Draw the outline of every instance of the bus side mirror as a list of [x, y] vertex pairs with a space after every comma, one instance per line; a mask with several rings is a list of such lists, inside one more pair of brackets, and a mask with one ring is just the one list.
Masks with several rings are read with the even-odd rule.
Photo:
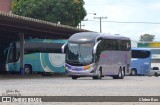
[[93, 54], [96, 54], [98, 44], [102, 41], [101, 40], [99, 41], [94, 45], [93, 50]]
[[66, 53], [67, 43], [66, 43], [62, 46], [61, 51], [62, 49], [62, 53]]

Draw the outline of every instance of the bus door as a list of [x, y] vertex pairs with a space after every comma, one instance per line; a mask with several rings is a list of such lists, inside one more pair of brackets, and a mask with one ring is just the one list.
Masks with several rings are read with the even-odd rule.
[[4, 52], [7, 57], [6, 56], [6, 61], [5, 68], [6, 66], [6, 71], [16, 71], [20, 69], [16, 67], [20, 67], [16, 65], [18, 64], [17, 61], [19, 60], [19, 56], [18, 58], [16, 51], [16, 48], [11, 46], [12, 47], [8, 47], [5, 51], [6, 52]]

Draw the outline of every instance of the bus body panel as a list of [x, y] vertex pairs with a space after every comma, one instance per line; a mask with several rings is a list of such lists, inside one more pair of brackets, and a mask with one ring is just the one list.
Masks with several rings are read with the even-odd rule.
[[[65, 70], [65, 54], [61, 53], [57, 52], [59, 53], [54, 52], [56, 53], [42, 53], [38, 52], [37, 54], [37, 52], [33, 53], [27, 52], [28, 53], [24, 54], [24, 66], [26, 65], [30, 65], [32, 69], [32, 72], [38, 72], [42, 73], [44, 72], [59, 73], [63, 73], [67, 72]], [[6, 63], [6, 71], [13, 72], [20, 72], [20, 61], [19, 57], [18, 60], [16, 62], [10, 61], [9, 62], [9, 58], [10, 54], [12, 54], [11, 50], [15, 47], [17, 46], [11, 46], [13, 47], [9, 47], [7, 60]], [[41, 40], [35, 39], [37, 40], [31, 40], [30, 42], [34, 43], [36, 42], [40, 42], [40, 43], [42, 42], [41, 46], [42, 45], [44, 44], [42, 43], [49, 43], [49, 42], [53, 44], [56, 43], [62, 43], [62, 45], [66, 42], [68, 41], [66, 40]], [[38, 48], [31, 46], [32, 48], [32, 50], [37, 49], [38, 49]], [[58, 47], [61, 51], [61, 47], [60, 49], [59, 46], [56, 46], [56, 50]], [[55, 47], [49, 47], [49, 49], [53, 49]], [[29, 43], [29, 41], [25, 41], [28, 43]], [[30, 51], [28, 48], [27, 51]], [[18, 47], [19, 49], [19, 44]], [[32, 45], [31, 43], [30, 45]], [[47, 49], [47, 46], [46, 47]], [[14, 60], [14, 57], [13, 58]]]
[[101, 65], [102, 69], [102, 75], [107, 75], [105, 76], [109, 75], [108, 76], [114, 75], [118, 75], [118, 70], [119, 72], [120, 67], [123, 68], [125, 68], [125, 72], [127, 76], [128, 75], [130, 74], [130, 71], [127, 71], [127, 64], [130, 64], [130, 60], [127, 59], [130, 59], [130, 50], [129, 52], [119, 51], [114, 52], [116, 51], [104, 51], [106, 52], [102, 52], [101, 55], [100, 60], [98, 61], [100, 61], [98, 65]]
[[132, 59], [132, 63], [131, 66], [132, 64], [132, 69], [136, 69], [137, 70], [137, 74], [140, 75], [148, 75], [150, 71], [151, 67], [150, 64], [151, 60], [147, 59], [146, 60], [144, 59], [140, 60], [136, 59]]
[[[24, 65], [31, 65], [32, 68], [32, 72], [50, 72], [61, 73], [65, 73], [65, 54], [54, 54], [56, 53], [52, 54], [54, 53], [46, 54], [48, 53], [44, 54], [39, 54], [41, 53], [37, 54], [39, 53], [35, 54], [29, 54], [24, 56]], [[14, 72], [19, 72], [20, 68], [20, 61], [12, 63], [8, 63], [7, 66], [7, 71]]]

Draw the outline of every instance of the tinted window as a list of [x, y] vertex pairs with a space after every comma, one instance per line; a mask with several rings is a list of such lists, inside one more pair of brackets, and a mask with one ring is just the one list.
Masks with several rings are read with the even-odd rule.
[[103, 39], [99, 45], [99, 49], [102, 51], [107, 50], [114, 50], [125, 51], [129, 51], [131, 48], [130, 41], [126, 40], [122, 40], [108, 39], [104, 39], [104, 41]]
[[150, 55], [150, 51], [136, 50], [132, 50], [132, 58], [148, 58]]
[[107, 50], [118, 50], [118, 41], [116, 40], [109, 39], [105, 39], [101, 41], [99, 45], [99, 49], [102, 51]]
[[128, 51], [132, 48], [131, 47], [130, 41], [126, 40], [119, 40], [118, 43], [120, 52], [121, 51]]
[[159, 70], [159, 68], [157, 67], [153, 67], [152, 71], [153, 70]]
[[[62, 47], [64, 43], [46, 43], [32, 42], [27, 42], [24, 44], [24, 48], [25, 52], [24, 51], [25, 54], [38, 53], [62, 53], [61, 48]], [[20, 47], [18, 43], [17, 48], [19, 51], [20, 49]]]

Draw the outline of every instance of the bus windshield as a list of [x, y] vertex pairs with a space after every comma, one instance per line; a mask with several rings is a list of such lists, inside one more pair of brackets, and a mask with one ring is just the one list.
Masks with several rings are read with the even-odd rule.
[[93, 56], [92, 52], [94, 44], [93, 42], [80, 44], [74, 43], [69, 42], [68, 45], [67, 61], [69, 63], [73, 62], [77, 64], [81, 64], [84, 65], [89, 64], [93, 62]]
[[138, 50], [132, 50], [132, 58], [146, 58], [150, 57], [150, 51]]

